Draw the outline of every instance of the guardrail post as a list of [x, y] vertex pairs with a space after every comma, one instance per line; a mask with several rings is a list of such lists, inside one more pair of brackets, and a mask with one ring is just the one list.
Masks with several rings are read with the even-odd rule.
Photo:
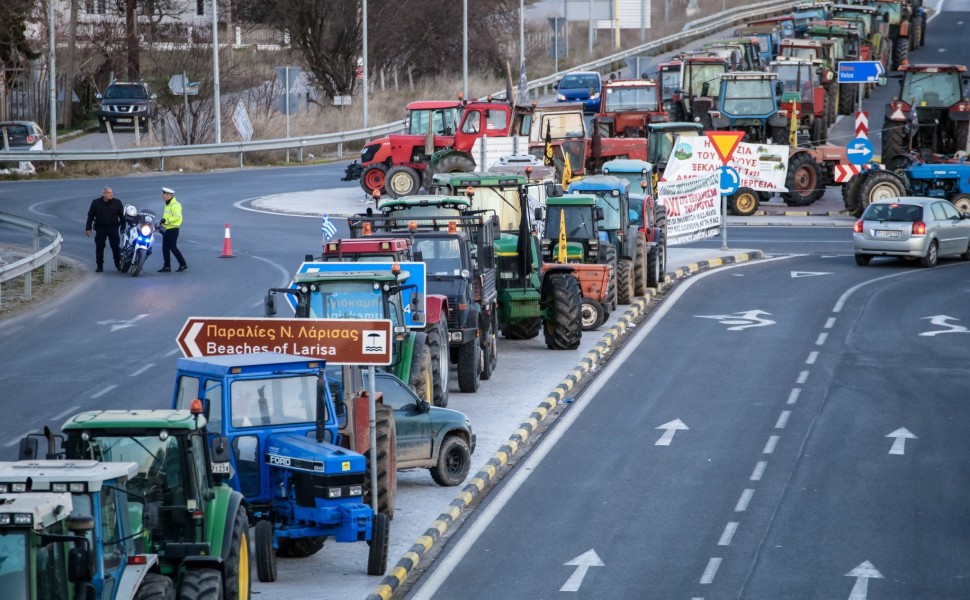
[[343, 144], [344, 143], [340, 142], [337, 145], [337, 155], [338, 159], [342, 159], [343, 157]]
[[32, 291], [31, 287], [32, 281], [32, 271], [29, 271], [23, 275], [24, 279], [23, 286], [23, 295], [25, 300], [30, 300], [32, 297]]
[[305, 162], [304, 161], [303, 148], [302, 144], [300, 148], [299, 147], [298, 160], [301, 163]]
[[164, 171], [165, 169], [165, 156], [161, 154], [160, 159], [159, 171]]
[[242, 168], [243, 168], [243, 160], [244, 152], [242, 151], [240, 151], [239, 156], [239, 167]]

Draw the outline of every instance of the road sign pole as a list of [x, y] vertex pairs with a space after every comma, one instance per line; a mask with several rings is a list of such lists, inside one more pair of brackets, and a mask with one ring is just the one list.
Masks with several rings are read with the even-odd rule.
[[720, 249], [724, 251], [728, 250], [726, 222], [727, 212], [727, 195], [721, 194], [721, 206], [722, 216], [720, 229], [722, 245]]
[[857, 100], [857, 112], [862, 112], [863, 93], [864, 95], [863, 87], [867, 84], [863, 83], [859, 83], [861, 84], [857, 84], [858, 89]]
[[182, 85], [184, 105], [184, 115], [185, 139], [186, 145], [191, 145], [190, 132], [190, 119], [189, 106], [187, 97], [188, 81], [187, 76], [185, 71], [183, 71], [182, 78]]
[[[285, 70], [285, 130], [286, 138], [290, 138], [290, 79], [289, 75], [290, 67], [286, 65]], [[288, 147], [286, 150], [286, 162], [290, 163], [290, 151]]]

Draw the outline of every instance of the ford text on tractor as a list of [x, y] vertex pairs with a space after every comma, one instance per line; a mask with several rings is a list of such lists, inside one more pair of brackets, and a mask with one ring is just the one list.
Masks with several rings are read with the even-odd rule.
[[[389, 524], [389, 514], [376, 513], [363, 501], [367, 480], [366, 457], [340, 445], [340, 421], [349, 413], [343, 405], [339, 411], [331, 396], [323, 361], [276, 353], [259, 353], [179, 359], [173, 408], [182, 408], [201, 398], [210, 421], [214, 459], [228, 461], [230, 485], [244, 496], [251, 518], [255, 520], [254, 536], [257, 573], [260, 582], [276, 581], [276, 557], [307, 557], [319, 551], [328, 538], [347, 543], [368, 542], [367, 574], [382, 575], [386, 570]], [[384, 447], [393, 448], [393, 439], [384, 439]], [[384, 438], [390, 438], [394, 423], [390, 423], [390, 431], [383, 431]], [[389, 465], [386, 477], [393, 477], [394, 467]], [[393, 483], [385, 482], [384, 491], [393, 490]], [[378, 426], [378, 445], [383, 430]]]

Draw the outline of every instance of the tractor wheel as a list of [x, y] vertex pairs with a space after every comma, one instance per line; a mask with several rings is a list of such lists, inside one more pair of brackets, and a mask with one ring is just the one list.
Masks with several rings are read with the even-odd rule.
[[459, 347], [457, 368], [459, 389], [464, 393], [474, 393], [478, 391], [482, 369], [482, 351], [480, 343], [477, 339], [472, 339], [464, 343]]
[[922, 39], [920, 25], [919, 21], [920, 19], [919, 15], [914, 15], [910, 20], [910, 25], [909, 29], [912, 41], [911, 42], [911, 47], [914, 51], [922, 46]]
[[489, 380], [494, 372], [497, 365], [498, 352], [497, 345], [498, 328], [497, 317], [497, 308], [493, 305], [491, 312], [491, 316], [479, 316], [488, 319], [488, 327], [487, 331], [482, 331], [481, 341], [484, 358], [481, 376], [482, 381]]
[[512, 322], [507, 324], [502, 328], [503, 336], [508, 339], [513, 340], [524, 340], [536, 338], [542, 329], [542, 318], [527, 318]]
[[377, 514], [373, 516], [372, 527], [372, 535], [368, 543], [369, 548], [368, 557], [367, 574], [373, 576], [381, 576], [386, 572], [389, 541], [389, 533], [390, 525], [388, 517], [382, 514]]
[[388, 170], [386, 178], [386, 187], [388, 192], [392, 197], [397, 198], [417, 194], [421, 186], [421, 179], [417, 171], [410, 167], [397, 165]]
[[787, 127], [779, 127], [771, 128], [770, 135], [770, 140], [772, 144], [783, 145], [788, 145], [790, 132], [789, 128]]
[[646, 239], [642, 232], [638, 232], [636, 243], [636, 255], [634, 261], [634, 296], [646, 296], [648, 286], [647, 279], [648, 279], [647, 272], [648, 264]]
[[459, 154], [452, 154], [442, 159], [434, 166], [434, 173], [462, 173], [473, 172], [476, 166], [474, 162], [467, 157]]
[[936, 266], [939, 257], [938, 252], [938, 242], [935, 240], [931, 242], [929, 247], [925, 256], [920, 259], [921, 266], [925, 268], [931, 268]]
[[884, 164], [896, 156], [905, 154], [905, 137], [903, 124], [893, 121], [886, 120], [882, 129], [882, 141], [881, 158]]
[[862, 185], [869, 172], [864, 171], [850, 178], [850, 180], [842, 186], [843, 199], [846, 210], [850, 212], [853, 216], [858, 217], [862, 214], [864, 207], [862, 206], [860, 194]]
[[826, 128], [830, 127], [835, 124], [838, 116], [839, 99], [838, 96], [839, 89], [837, 85], [833, 83], [828, 86], [826, 90], [826, 120], [827, 118]]
[[606, 264], [612, 266], [612, 275], [608, 283], [607, 291], [609, 307], [605, 307], [608, 313], [616, 309], [618, 304], [617, 285], [617, 263], [615, 246], [607, 244], [599, 246], [597, 264]]
[[589, 331], [597, 329], [605, 320], [605, 314], [602, 305], [596, 300], [589, 298], [583, 298], [581, 311], [582, 327], [584, 331]]
[[894, 41], [892, 56], [892, 70], [898, 70], [901, 65], [906, 61], [908, 61], [910, 46], [910, 42], [909, 38], [899, 37]]
[[155, 573], [147, 573], [139, 586], [137, 591], [134, 596], [134, 600], [175, 600], [176, 596], [174, 585], [172, 581], [169, 577]]
[[661, 257], [661, 262], [659, 271], [662, 279], [666, 273], [667, 259], [667, 240], [666, 236], [667, 218], [667, 210], [665, 206], [657, 204], [654, 209], [656, 221], [656, 226], [658, 231], [656, 240], [663, 249]]
[[191, 569], [184, 572], [182, 576], [179, 600], [221, 600], [223, 596], [222, 575], [217, 569]]
[[747, 187], [741, 187], [728, 199], [729, 208], [733, 207], [734, 214], [740, 216], [750, 216], [756, 213], [759, 208], [760, 200], [760, 196], [758, 192]]
[[224, 565], [225, 578], [224, 582], [225, 586], [224, 595], [225, 600], [250, 600], [251, 588], [251, 575], [249, 545], [249, 524], [246, 509], [241, 505], [236, 512], [232, 531], [228, 533], [229, 553]]
[[415, 340], [408, 377], [408, 384], [419, 397], [433, 404], [433, 377], [431, 365], [431, 350], [427, 340], [427, 336], [423, 335]]
[[314, 536], [316, 537], [296, 538], [281, 538], [278, 543], [277, 557], [284, 558], [305, 558], [313, 555], [320, 551], [324, 546], [326, 540], [326, 536]]
[[581, 317], [581, 307], [582, 299], [580, 287], [575, 277], [569, 273], [554, 273], [546, 276], [550, 278], [547, 288], [547, 296], [542, 300], [545, 306], [552, 306], [553, 313], [552, 317], [544, 321], [544, 336], [547, 347], [554, 350], [569, 350], [577, 348], [580, 344], [582, 332]]
[[855, 89], [856, 84], [845, 83], [839, 85], [838, 115], [851, 115], [854, 107], [857, 95]]
[[431, 360], [434, 406], [446, 407], [449, 399], [449, 381], [450, 357], [447, 328], [447, 317], [443, 312], [439, 318], [438, 322], [430, 326], [427, 332]]
[[866, 178], [861, 188], [860, 195], [861, 207], [863, 209], [873, 202], [880, 200], [904, 196], [906, 192], [904, 183], [896, 174], [886, 171], [872, 171]]
[[444, 439], [439, 450], [437, 463], [435, 467], [428, 469], [435, 483], [441, 486], [453, 487], [461, 484], [466, 478], [470, 469], [471, 457], [471, 451], [466, 441], [458, 435], [450, 435]]
[[959, 212], [964, 214], [966, 213], [970, 213], [970, 195], [966, 194], [957, 194], [950, 198], [950, 201]]
[[825, 187], [822, 183], [822, 172], [814, 157], [806, 152], [801, 152], [790, 158], [786, 182], [787, 192], [780, 194], [786, 205], [799, 207], [811, 205], [825, 193]]
[[628, 305], [632, 303], [634, 296], [634, 269], [633, 260], [626, 258], [620, 258], [617, 262], [617, 300], [619, 304]]
[[385, 187], [386, 183], [387, 167], [382, 164], [378, 164], [369, 166], [363, 169], [360, 179], [362, 189], [369, 195], [373, 195], [373, 191], [378, 191], [382, 194], [386, 193]]
[[[376, 449], [377, 463], [378, 513], [386, 515], [389, 520], [394, 518], [396, 487], [396, 428], [392, 406], [385, 404], [376, 404], [376, 430], [377, 444]], [[365, 454], [367, 470], [365, 474], [363, 502], [369, 506], [372, 505], [371, 498], [371, 456], [369, 451]]]
[[648, 287], [659, 289], [665, 277], [666, 257], [667, 248], [666, 245], [666, 231], [662, 229], [658, 231], [655, 241], [655, 245], [648, 256], [648, 276], [656, 279], [648, 279]]
[[824, 117], [815, 117], [812, 122], [810, 134], [813, 145], [821, 145], [826, 143], [827, 139], [827, 134], [824, 120]]
[[968, 131], [970, 131], [970, 123], [965, 121], [955, 123], [955, 134], [956, 142], [954, 152], [967, 152], [968, 135]]
[[255, 529], [255, 551], [256, 557], [257, 575], [260, 582], [276, 582], [277, 572], [276, 554], [273, 547], [273, 539], [274, 535], [272, 522], [264, 520], [256, 522]]

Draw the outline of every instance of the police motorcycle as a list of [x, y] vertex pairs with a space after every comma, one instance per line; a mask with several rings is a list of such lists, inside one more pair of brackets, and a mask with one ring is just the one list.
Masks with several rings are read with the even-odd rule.
[[125, 205], [125, 229], [123, 234], [120, 263], [122, 273], [130, 273], [132, 277], [137, 277], [143, 269], [145, 261], [151, 254], [155, 232], [158, 227], [157, 216], [149, 211], [139, 211], [134, 205]]

